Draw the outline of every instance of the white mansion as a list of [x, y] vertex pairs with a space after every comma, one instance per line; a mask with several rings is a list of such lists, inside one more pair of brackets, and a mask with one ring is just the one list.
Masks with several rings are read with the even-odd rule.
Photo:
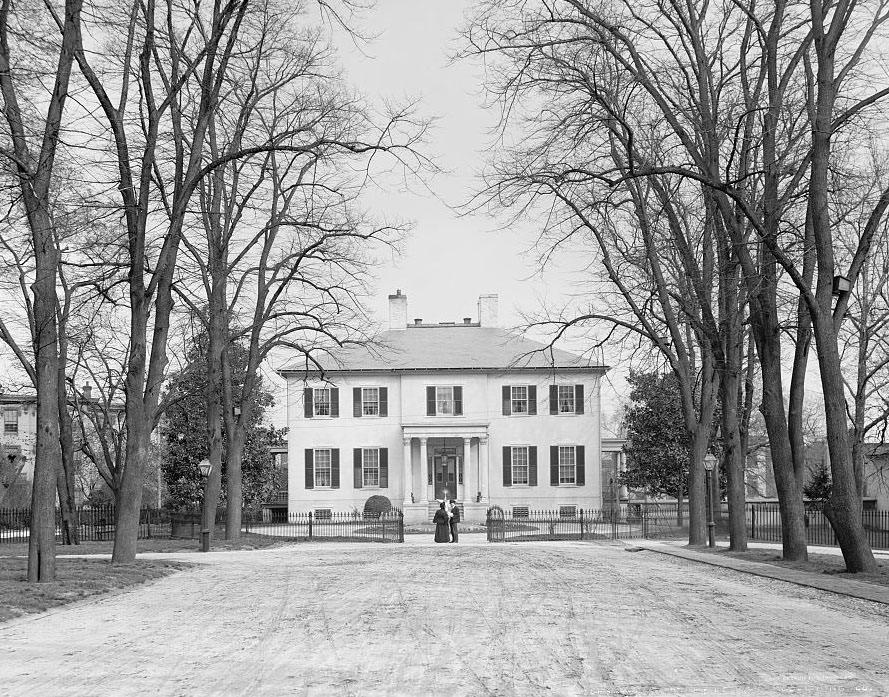
[[603, 502], [602, 449], [600, 422], [600, 381], [607, 367], [559, 350], [552, 350], [497, 327], [497, 295], [480, 296], [478, 322], [465, 317], [462, 324], [407, 322], [407, 297], [399, 291], [390, 297], [390, 330], [381, 334], [382, 348], [349, 348], [337, 356], [337, 364], [321, 374], [293, 363], [279, 369], [287, 381], [288, 461], [288, 511], [360, 511], [370, 496], [382, 495], [404, 510], [406, 522], [426, 521], [436, 499], [455, 498], [462, 504], [465, 520], [483, 520], [487, 507], [551, 509], [570, 514], [576, 508], [599, 508]]

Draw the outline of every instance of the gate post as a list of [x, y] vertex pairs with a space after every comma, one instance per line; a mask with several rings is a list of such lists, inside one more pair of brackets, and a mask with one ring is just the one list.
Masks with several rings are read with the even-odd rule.
[[580, 540], [584, 540], [584, 527], [583, 508], [579, 509], [580, 521]]
[[312, 511], [308, 511], [308, 539], [311, 540], [313, 531], [313, 516]]
[[756, 539], [756, 505], [752, 503], [751, 508], [751, 539]]

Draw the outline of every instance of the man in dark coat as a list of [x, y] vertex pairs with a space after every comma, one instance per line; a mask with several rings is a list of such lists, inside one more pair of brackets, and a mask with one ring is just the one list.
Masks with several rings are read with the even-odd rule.
[[442, 500], [439, 510], [434, 513], [433, 522], [436, 525], [434, 541], [437, 543], [449, 542], [449, 518], [445, 508], [445, 504]]
[[450, 519], [450, 529], [451, 537], [450, 541], [454, 543], [458, 543], [458, 534], [457, 523], [460, 522], [460, 511], [455, 500], [451, 500], [451, 511], [452, 515]]

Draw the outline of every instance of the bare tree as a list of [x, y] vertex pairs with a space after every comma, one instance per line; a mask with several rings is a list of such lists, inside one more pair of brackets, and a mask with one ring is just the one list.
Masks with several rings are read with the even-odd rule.
[[73, 62], [76, 37], [79, 31], [82, 0], [66, 0], [60, 22], [61, 38], [58, 48], [58, 59], [51, 80], [53, 86], [46, 103], [46, 116], [32, 132], [28, 106], [23, 105], [28, 77], [22, 78], [24, 62], [28, 60], [28, 28], [21, 23], [20, 8], [13, 9], [11, 0], [4, 0], [0, 6], [0, 94], [2, 92], [6, 145], [3, 152], [16, 179], [31, 236], [34, 259], [32, 344], [34, 357], [33, 380], [37, 390], [37, 435], [29, 544], [28, 581], [46, 582], [55, 580], [55, 527], [54, 504], [56, 489], [56, 471], [60, 460], [59, 413], [57, 298], [56, 287], [59, 252], [52, 225], [52, 179]]
[[[282, 346], [303, 353], [312, 362], [316, 353], [364, 337], [360, 296], [367, 271], [363, 247], [378, 241], [386, 244], [394, 226], [374, 226], [359, 216], [355, 200], [376, 156], [385, 153], [413, 173], [424, 162], [413, 149], [425, 126], [413, 118], [411, 105], [385, 115], [376, 124], [369, 108], [358, 97], [347, 92], [333, 71], [333, 57], [317, 30], [299, 31], [296, 14], [288, 9], [266, 7], [249, 18], [253, 44], [232, 62], [225, 99], [209, 124], [207, 163], [221, 162], [199, 186], [201, 236], [185, 235], [190, 260], [176, 289], [207, 328], [209, 458], [215, 473], [206, 484], [205, 515], [212, 521], [219, 493], [223, 456], [223, 426], [226, 434], [227, 538], [240, 536], [242, 503], [240, 464], [262, 361]], [[230, 345], [242, 342], [247, 348], [246, 377], [237, 395], [232, 392]], [[261, 148], [262, 143], [281, 142], [286, 137], [286, 147]], [[252, 151], [253, 156], [234, 159], [232, 153]], [[202, 279], [200, 290], [187, 282], [192, 277]]]

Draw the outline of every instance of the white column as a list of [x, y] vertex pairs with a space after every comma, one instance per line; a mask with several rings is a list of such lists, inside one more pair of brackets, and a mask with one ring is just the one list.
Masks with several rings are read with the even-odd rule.
[[411, 448], [412, 438], [403, 438], [403, 504], [407, 505], [412, 502], [413, 484], [412, 475]]
[[421, 447], [420, 454], [420, 461], [421, 475], [423, 484], [422, 489], [425, 493], [422, 503], [427, 503], [434, 500], [434, 483], [427, 486], [429, 465], [428, 461], [427, 438], [420, 438], [420, 443]]
[[473, 480], [472, 476], [471, 451], [471, 438], [463, 438], [463, 492], [461, 500], [465, 502], [474, 502], [475, 498], [475, 490], [472, 484]]
[[481, 501], [487, 503], [489, 500], [489, 482], [490, 484], [488, 437], [484, 436], [479, 438], [479, 471], [481, 482], [480, 489], [482, 496]]

